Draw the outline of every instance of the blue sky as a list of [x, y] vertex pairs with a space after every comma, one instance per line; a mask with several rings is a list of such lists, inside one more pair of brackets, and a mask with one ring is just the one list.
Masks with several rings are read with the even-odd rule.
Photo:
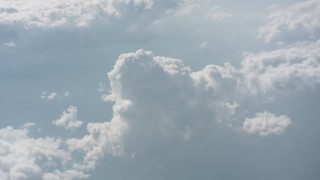
[[237, 179], [256, 180], [313, 180], [320, 176], [318, 169], [320, 165], [319, 119], [320, 113], [320, 18], [320, 0], [299, 1], [295, 0], [258, 1], [160, 0], [101, 0], [83, 1], [0, 0], [0, 179], [8, 180], [33, 179], [91, 179], [134, 180], [220, 179], [231, 180]]

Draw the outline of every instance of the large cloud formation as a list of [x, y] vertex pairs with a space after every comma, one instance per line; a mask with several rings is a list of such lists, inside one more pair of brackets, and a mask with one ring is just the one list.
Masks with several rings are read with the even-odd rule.
[[[216, 65], [209, 65], [199, 71], [194, 72], [180, 60], [166, 57], [155, 56], [152, 52], [142, 50], [120, 55], [113, 69], [108, 74], [111, 86], [110, 94], [103, 96], [105, 100], [114, 102], [113, 115], [110, 121], [87, 124], [87, 134], [79, 138], [68, 138], [64, 139], [51, 137], [37, 138], [32, 136], [28, 125], [19, 128], [7, 127], [0, 130], [0, 179], [81, 179], [89, 177], [89, 172], [93, 170], [105, 155], [133, 159], [157, 152], [154, 154], [171, 154], [164, 162], [168, 167], [171, 157], [183, 163], [182, 159], [203, 155], [204, 160], [208, 154], [214, 154], [212, 146], [225, 145], [230, 139], [234, 139], [238, 135], [248, 136], [256, 134], [263, 136], [279, 135], [285, 132], [294, 119], [291, 120], [290, 115], [280, 115], [267, 109], [257, 112], [247, 101], [260, 101], [257, 96], [265, 98], [280, 96], [286, 96], [288, 92], [292, 93], [318, 87], [320, 83], [319, 40], [310, 40], [287, 45], [274, 50], [245, 54], [240, 67], [235, 67], [227, 63], [222, 66]], [[60, 10], [57, 14], [49, 12], [39, 20], [39, 14], [32, 15], [22, 1], [8, 1], [9, 5], [2, 3], [0, 22], [10, 23], [23, 21], [26, 25], [47, 26], [55, 26], [66, 22], [55, 21], [55, 15], [59, 16]], [[70, 9], [71, 16], [67, 16], [77, 25], [85, 24], [95, 11], [88, 13], [77, 12], [74, 17], [73, 11], [74, 1], [64, 4], [59, 0], [59, 8]], [[69, 122], [77, 122], [74, 116], [77, 109], [71, 108], [68, 112], [64, 113], [59, 124], [65, 125]], [[146, 8], [152, 7], [151, 1], [114, 1]], [[262, 35], [266, 39], [274, 39], [274, 33]], [[112, 8], [103, 13], [117, 14]], [[24, 12], [26, 16], [20, 17], [16, 16], [18, 12]], [[239, 147], [235, 145], [230, 148], [223, 149], [223, 151]], [[234, 157], [224, 157], [220, 162]], [[104, 1], [113, 6], [113, 1]], [[275, 26], [277, 31], [281, 31], [280, 26]], [[214, 139], [216, 144], [208, 145]], [[223, 140], [218, 141], [219, 136], [223, 136]], [[264, 32], [273, 32], [267, 28]], [[92, 1], [93, 4], [103, 1]], [[161, 158], [153, 158], [159, 162]], [[94, 9], [100, 9], [95, 4]], [[37, 12], [47, 12], [43, 10]]]
[[85, 26], [92, 21], [100, 17], [107, 16], [116, 17], [121, 16], [123, 12], [125, 12], [126, 7], [130, 7], [138, 9], [150, 9], [153, 5], [153, 1], [151, 0], [96, 0], [88, 2], [86, 1], [65, 1], [61, 0], [55, 1], [44, 1], [38, 0], [28, 1], [19, 0], [15, 1], [0, 1], [0, 23], [3, 24], [16, 24], [14, 23], [22, 24], [26, 27], [38, 27], [42, 28], [51, 27], [55, 27], [64, 25], [79, 26]]
[[[1, 138], [2, 146], [10, 147], [5, 156], [1, 157], [2, 177], [30, 178], [35, 176], [47, 179], [57, 179], [62, 178], [73, 179], [88, 177], [87, 172], [95, 168], [97, 162], [107, 154], [115, 156], [125, 156], [134, 158], [135, 154], [140, 154], [156, 147], [167, 148], [164, 142], [171, 142], [172, 145], [186, 142], [193, 143], [200, 137], [207, 136], [219, 128], [228, 127], [234, 121], [244, 121], [236, 118], [239, 106], [243, 109], [242, 99], [251, 96], [251, 94], [243, 94], [244, 83], [248, 72], [227, 64], [223, 66], [210, 65], [195, 73], [180, 60], [164, 57], [154, 56], [152, 52], [141, 50], [134, 53], [122, 54], [116, 62], [113, 70], [108, 74], [111, 85], [111, 92], [105, 99], [109, 100], [114, 102], [113, 117], [110, 122], [98, 123], [91, 123], [87, 125], [88, 134], [80, 138], [70, 138], [63, 141], [54, 138], [36, 139], [29, 137], [27, 129], [14, 129], [10, 127], [3, 129]], [[290, 122], [289, 117], [285, 119], [269, 113], [262, 117], [259, 113], [255, 119], [247, 119], [244, 123], [244, 130], [250, 132], [258, 132], [263, 136], [283, 133]], [[9, 162], [8, 157], [17, 156], [16, 152], [27, 160], [20, 162]], [[27, 152], [26, 141], [34, 148], [39, 149], [29, 154], [25, 154]], [[46, 172], [42, 167], [47, 166], [55, 167], [56, 171]], [[242, 129], [242, 127], [233, 126], [227, 131]], [[76, 154], [84, 158], [76, 159], [71, 158]], [[70, 114], [74, 113], [75, 108], [70, 107]], [[31, 169], [20, 168], [20, 166], [27, 167], [35, 167]], [[54, 159], [56, 159], [54, 164], [49, 164]], [[299, 69], [303, 71], [309, 69]], [[265, 124], [265, 126], [255, 126]], [[29, 165], [24, 163], [29, 161]]]
[[[111, 93], [107, 98], [114, 101], [117, 104], [124, 104], [128, 106], [126, 111], [115, 114], [120, 114], [120, 118], [130, 126], [129, 132], [135, 133], [133, 136], [149, 138], [155, 135], [161, 137], [174, 137], [178, 139], [191, 136], [190, 132], [198, 132], [199, 129], [216, 123], [217, 117], [227, 119], [233, 114], [224, 113], [225, 118], [216, 111], [219, 109], [224, 112], [228, 112], [229, 108], [228, 104], [233, 104], [235, 100], [228, 101], [227, 92], [232, 98], [232, 94], [223, 90], [235, 87], [237, 83], [232, 79], [236, 76], [231, 66], [222, 67], [218, 66], [210, 66], [199, 72], [195, 73], [191, 72], [190, 68], [185, 66], [181, 60], [155, 56], [149, 51], [139, 50], [134, 53], [123, 54], [119, 57], [113, 70], [108, 74], [112, 88]], [[141, 128], [144, 126], [150, 127], [147, 129]]]
[[[240, 119], [237, 113], [241, 113], [238, 108], [254, 113], [242, 100], [255, 97], [256, 93], [268, 96], [264, 93], [272, 89], [292, 89], [296, 87], [290, 83], [300, 83], [299, 90], [320, 85], [319, 59], [313, 48], [319, 48], [317, 44], [313, 44], [312, 48], [303, 55], [293, 50], [279, 50], [282, 53], [272, 52], [266, 59], [264, 54], [248, 55], [243, 62], [243, 66], [239, 68], [234, 67], [227, 63], [223, 66], [209, 65], [200, 71], [194, 72], [180, 60], [165, 57], [155, 56], [149, 51], [139, 50], [133, 53], [122, 54], [118, 59], [112, 71], [108, 73], [112, 91], [103, 99], [114, 102], [112, 119], [108, 122], [98, 123], [91, 123], [87, 125], [88, 134], [80, 138], [69, 138], [64, 141], [53, 138], [33, 138], [28, 135], [28, 128], [14, 129], [10, 127], [1, 130], [1, 149], [7, 149], [0, 158], [2, 170], [0, 175], [4, 178], [19, 179], [35, 177], [41, 177], [45, 179], [75, 179], [89, 177], [86, 173], [95, 168], [99, 160], [107, 154], [114, 156], [134, 157], [157, 147], [166, 151], [169, 143], [172, 147], [176, 144], [196, 142], [200, 137], [209, 136], [220, 128], [230, 131], [236, 131], [240, 130], [251, 133], [257, 133], [263, 136], [274, 135], [279, 135], [284, 132], [291, 122], [290, 118], [286, 116], [280, 116], [267, 112], [261, 113], [257, 112], [256, 117], [252, 118]], [[60, 119], [73, 122], [76, 108], [71, 106]], [[54, 167], [55, 171], [48, 172], [43, 167]], [[81, 159], [72, 159], [75, 154], [81, 155]], [[282, 69], [288, 70], [299, 73], [284, 73]], [[294, 53], [283, 57], [282, 52]], [[236, 125], [244, 121], [242, 126]], [[305, 79], [313, 79], [306, 82]], [[17, 156], [22, 158], [12, 158]], [[279, 71], [283, 73], [274, 73]]]
[[[38, 176], [46, 179], [73, 178], [83, 178], [88, 177], [87, 172], [95, 168], [97, 162], [107, 154], [114, 156], [125, 156], [134, 158], [135, 154], [141, 154], [155, 147], [168, 148], [168, 143], [181, 142], [193, 142], [200, 137], [210, 136], [218, 127], [230, 131], [241, 129], [250, 133], [257, 133], [263, 136], [282, 134], [291, 122], [290, 118], [286, 116], [278, 116], [269, 112], [259, 113], [254, 118], [240, 119], [237, 115], [239, 107], [251, 111], [242, 100], [255, 97], [257, 93], [264, 96], [271, 96], [267, 92], [273, 90], [303, 90], [320, 84], [319, 58], [317, 54], [319, 47], [318, 43], [311, 43], [303, 46], [305, 50], [300, 52], [294, 47], [269, 53], [253, 54], [246, 56], [240, 68], [234, 67], [227, 63], [223, 66], [209, 65], [200, 71], [194, 72], [180, 60], [165, 57], [155, 56], [149, 51], [139, 50], [133, 53], [122, 54], [118, 59], [112, 71], [108, 73], [111, 86], [110, 94], [104, 100], [114, 101], [113, 112], [113, 117], [111, 121], [100, 123], [91, 123], [87, 125], [88, 134], [80, 138], [69, 138], [64, 141], [55, 138], [35, 139], [28, 136], [28, 129], [14, 129], [10, 127], [1, 130], [1, 149], [7, 149], [3, 154], [0, 159], [2, 169], [1, 174], [4, 179], [8, 177], [19, 179], [34, 177]], [[75, 128], [65, 123], [76, 121], [74, 117], [77, 109], [71, 105], [68, 109], [56, 123], [60, 122], [68, 128]], [[56, 171], [45, 171], [42, 167], [54, 166]], [[72, 160], [73, 154], [81, 154], [83, 158]], [[56, 164], [48, 163], [56, 158]], [[17, 156], [22, 157], [14, 160], [9, 159]], [[238, 122], [243, 122], [243, 126], [237, 126]], [[158, 142], [167, 142], [162, 144]]]

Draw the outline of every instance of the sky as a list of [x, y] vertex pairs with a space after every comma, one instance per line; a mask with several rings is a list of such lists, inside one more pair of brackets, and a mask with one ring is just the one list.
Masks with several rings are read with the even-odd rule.
[[256, 0], [233, 1], [229, 0], [49, 0], [0, 0], [0, 180], [46, 180], [99, 179], [122, 180], [191, 180], [195, 179], [252, 180], [316, 180], [320, 175], [320, 120], [320, 0], [272, 0], [268, 1]]

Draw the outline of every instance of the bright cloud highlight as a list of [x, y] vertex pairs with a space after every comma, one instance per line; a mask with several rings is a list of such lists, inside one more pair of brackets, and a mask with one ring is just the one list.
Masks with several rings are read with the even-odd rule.
[[262, 136], [275, 135], [279, 135], [285, 131], [287, 127], [291, 124], [291, 119], [284, 115], [278, 116], [275, 115], [266, 111], [262, 113], [257, 113], [255, 117], [251, 118], [246, 118], [243, 124], [243, 128], [246, 132], [251, 133], [257, 133]]
[[60, 118], [54, 121], [52, 121], [52, 125], [53, 124], [59, 127], [63, 127], [65, 129], [70, 130], [68, 129], [73, 130], [77, 128], [82, 125], [82, 121], [78, 120], [77, 119], [77, 107], [74, 106], [70, 106], [66, 111], [64, 111]]

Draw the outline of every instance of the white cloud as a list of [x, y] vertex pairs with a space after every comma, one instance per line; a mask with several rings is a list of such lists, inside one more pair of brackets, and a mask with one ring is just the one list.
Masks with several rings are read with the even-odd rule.
[[66, 91], [64, 94], [64, 96], [69, 97], [70, 96], [70, 92]]
[[53, 100], [57, 98], [57, 93], [54, 92], [50, 93], [49, 93], [45, 91], [44, 91], [40, 94], [43, 94], [39, 97], [42, 99], [51, 100]]
[[259, 37], [263, 38], [264, 40], [268, 42], [274, 39], [280, 35], [284, 35], [291, 34], [288, 32], [295, 31], [291, 37], [294, 38], [302, 33], [307, 34], [312, 38], [319, 38], [320, 33], [319, 28], [320, 30], [320, 20], [319, 16], [320, 12], [320, 0], [306, 0], [308, 1], [298, 2], [288, 7], [282, 8], [273, 9], [267, 17], [267, 24], [263, 26], [259, 29]]
[[4, 42], [3, 45], [9, 47], [15, 47], [17, 45], [13, 42]]
[[58, 93], [52, 93], [48, 95], [47, 98], [48, 100], [52, 100], [56, 98], [57, 94]]
[[99, 84], [98, 92], [104, 92], [105, 90], [105, 88], [104, 88], [102, 83]]
[[205, 41], [201, 43], [200, 47], [202, 48], [206, 48], [207, 46], [207, 41], [206, 43]]
[[271, 51], [264, 51], [256, 54], [250, 53], [245, 54], [244, 60], [242, 62], [242, 72], [245, 86], [247, 87], [246, 90], [255, 94], [271, 95], [277, 93], [281, 93], [294, 92], [299, 90], [303, 90], [307, 88], [312, 88], [319, 87], [320, 83], [320, 61], [319, 63], [320, 55], [319, 56], [320, 48], [320, 41], [316, 42], [302, 42], [279, 49]]
[[[319, 57], [319, 42], [311, 42], [307, 41], [289, 45], [282, 45], [281, 49], [246, 54], [242, 63], [241, 67], [237, 68], [227, 63], [221, 66], [217, 65], [209, 65], [200, 71], [194, 72], [180, 60], [164, 57], [155, 56], [150, 52], [140, 50], [136, 52], [121, 55], [113, 69], [108, 75], [111, 85], [111, 94], [102, 96], [104, 100], [114, 101], [113, 116], [110, 121], [101, 123], [88, 123], [87, 128], [88, 133], [82, 137], [78, 138], [57, 139], [53, 138], [36, 138], [28, 134], [29, 128], [36, 126], [31, 123], [25, 124], [19, 129], [8, 127], [0, 130], [0, 179], [56, 179], [80, 179], [88, 177], [88, 172], [94, 169], [98, 163], [106, 154], [117, 156], [141, 157], [141, 153], [152, 152], [159, 147], [159, 157], [173, 149], [180, 153], [185, 146], [178, 146], [184, 143], [197, 143], [190, 152], [200, 154], [196, 149], [204, 143], [207, 152], [207, 141], [205, 137], [212, 140], [217, 135], [221, 137], [222, 141], [226, 141], [227, 137], [220, 134], [219, 128], [227, 124], [235, 127], [243, 122], [238, 122], [233, 125], [232, 121], [239, 121], [237, 112], [245, 110], [255, 114], [242, 100], [257, 94], [268, 97], [279, 92], [287, 93], [316, 87], [320, 84]], [[26, 13], [26, 17], [13, 17], [14, 21], [6, 21], [6, 23], [22, 23], [27, 26], [52, 27], [68, 24], [85, 25], [91, 21], [100, 5], [92, 7], [86, 4], [82, 8], [80, 13], [73, 12], [81, 6], [82, 0], [72, 8], [70, 4], [76, 2], [49, 1], [44, 3], [52, 4], [57, 3], [64, 10], [59, 11], [50, 8], [43, 10], [36, 5], [34, 15], [28, 14], [28, 7], [19, 6], [19, 11]], [[278, 116], [266, 111], [262, 113], [257, 113], [255, 117], [245, 119], [242, 127], [244, 131], [264, 136], [283, 133], [291, 122], [290, 118], [284, 115]], [[51, 123], [66, 129], [75, 129], [83, 123], [77, 119], [77, 107], [70, 106], [59, 118]], [[223, 20], [231, 15], [215, 7], [203, 15], [216, 21]], [[152, 1], [136, 1], [122, 1], [128, 3], [134, 3], [134, 7], [152, 8]], [[180, 12], [179, 16], [196, 13], [199, 7], [195, 5]], [[46, 99], [54, 99], [58, 97], [57, 93], [43, 92], [41, 98]], [[31, 15], [37, 17], [44, 12], [43, 19], [36, 19], [30, 20]], [[7, 9], [5, 13], [18, 13], [11, 9]], [[98, 91], [105, 91], [101, 83]], [[54, 14], [50, 18], [44, 11]], [[207, 47], [206, 42], [202, 42], [201, 47]], [[55, 13], [62, 16], [55, 20]], [[89, 3], [95, 4], [102, 1], [97, 0]], [[5, 12], [0, 11], [0, 22], [2, 16]], [[23, 4], [21, 0], [9, 3], [19, 3]], [[69, 96], [69, 92], [65, 92], [63, 96]], [[117, 16], [117, 13], [112, 14], [108, 16]], [[44, 20], [49, 17], [49, 21]]]
[[284, 115], [278, 116], [277, 115], [268, 112], [266, 111], [262, 113], [257, 113], [255, 117], [251, 118], [246, 118], [243, 124], [243, 128], [246, 132], [251, 133], [257, 133], [262, 136], [274, 135], [278, 135], [282, 134], [291, 123], [291, 119]]
[[[88, 128], [90, 135], [84, 137], [81, 142], [86, 144], [77, 144], [77, 147], [74, 146], [75, 139], [68, 139], [64, 140], [49, 137], [43, 138], [35, 138], [28, 134], [30, 126], [36, 126], [32, 123], [28, 123], [17, 129], [9, 126], [0, 130], [0, 178], [5, 180], [8, 179], [42, 179], [47, 180], [70, 179], [85, 179], [89, 177], [87, 171], [95, 167], [93, 165], [98, 159], [93, 157], [100, 147], [103, 154], [108, 153], [107, 149], [103, 145], [111, 148], [112, 141], [106, 141], [106, 139], [112, 139], [112, 132], [109, 132], [110, 129], [104, 129], [103, 123], [94, 125], [88, 125]], [[84, 151], [85, 158], [81, 162], [81, 159], [74, 159], [74, 153], [79, 154], [79, 151]], [[101, 138], [97, 139], [98, 133], [97, 128], [101, 128]], [[85, 141], [90, 138], [95, 142], [94, 144], [89, 141]], [[110, 150], [116, 152], [114, 148]], [[84, 149], [76, 149], [78, 147]], [[91, 150], [93, 146], [95, 150]]]
[[[99, 161], [106, 155], [123, 156], [132, 159], [155, 148], [161, 148], [164, 154], [174, 146], [179, 149], [178, 144], [198, 142], [199, 138], [206, 136], [214, 136], [215, 131], [222, 132], [218, 128], [231, 126], [227, 129], [232, 132], [232, 128], [236, 128], [239, 123], [231, 124], [237, 120], [237, 112], [244, 110], [254, 113], [242, 100], [252, 96], [251, 91], [243, 92], [243, 88], [249, 86], [247, 81], [251, 81], [248, 74], [265, 75], [258, 70], [267, 68], [276, 70], [285, 65], [305, 64], [309, 65], [317, 50], [313, 49], [315, 44], [304, 44], [304, 47], [311, 46], [303, 50], [301, 43], [295, 48], [301, 50], [281, 50], [266, 61], [265, 54], [246, 56], [242, 68], [236, 68], [227, 63], [223, 66], [209, 65], [200, 71], [194, 72], [180, 60], [164, 57], [154, 56], [152, 52], [142, 50], [132, 53], [122, 54], [118, 59], [113, 69], [108, 73], [111, 89], [107, 99], [114, 102], [112, 120], [101, 123], [88, 123], [87, 128], [88, 133], [80, 138], [68, 138], [63, 140], [52, 138], [33, 138], [28, 135], [27, 128], [33, 127], [33, 124], [27, 124], [21, 129], [7, 128], [0, 130], [0, 142], [5, 142], [3, 147], [18, 147], [27, 148], [23, 143], [28, 143], [29, 148], [26, 152], [41, 152], [29, 155], [28, 153], [16, 154], [17, 150], [4, 153], [6, 156], [0, 154], [0, 163], [6, 163], [0, 167], [6, 167], [0, 171], [0, 177], [39, 177], [45, 179], [79, 179], [88, 177], [87, 173], [94, 169]], [[245, 132], [264, 136], [283, 133], [292, 121], [285, 115], [277, 116], [266, 111], [262, 113], [257, 113], [254, 118], [246, 118], [242, 127]], [[69, 129], [74, 129], [83, 123], [77, 119], [77, 108], [71, 105], [53, 124]], [[310, 74], [310, 69], [299, 65], [302, 76]], [[294, 53], [283, 58], [277, 57], [289, 52]], [[1, 132], [5, 134], [14, 134], [13, 137], [1, 136]], [[276, 81], [281, 77], [279, 73], [277, 78], [270, 78], [270, 81]], [[308, 83], [302, 84], [303, 87], [311, 87]], [[42, 160], [37, 160], [39, 153]], [[250, 64], [258, 63], [251, 68]], [[311, 79], [316, 79], [316, 76], [310, 76]], [[260, 87], [256, 91], [264, 91]], [[5, 160], [10, 157], [15, 160]], [[77, 159], [72, 158], [76, 153]], [[0, 148], [3, 152], [7, 148]], [[14, 159], [17, 155], [21, 158]], [[41, 94], [47, 95], [47, 91]], [[163, 144], [158, 142], [169, 142]]]
[[[134, 53], [122, 54], [118, 59], [112, 71], [108, 72], [111, 88], [110, 94], [103, 96], [105, 100], [114, 101], [112, 121], [100, 123], [88, 123], [87, 128], [88, 133], [80, 138], [69, 138], [64, 140], [66, 149], [61, 149], [66, 155], [71, 157], [73, 153], [77, 153], [79, 158], [75, 161], [69, 160], [65, 163], [73, 165], [42, 174], [48, 179], [58, 179], [70, 176], [79, 177], [86, 177], [88, 172], [94, 169], [99, 161], [107, 154], [132, 158], [132, 153], [138, 156], [155, 147], [164, 148], [169, 145], [156, 144], [160, 141], [169, 141], [177, 144], [187, 142], [191, 143], [196, 139], [214, 133], [213, 129], [223, 126], [229, 127], [229, 132], [239, 124], [238, 113], [244, 110], [254, 113], [247, 104], [242, 102], [245, 98], [250, 98], [257, 93], [264, 96], [280, 91], [286, 92], [293, 90], [291, 83], [298, 83], [297, 90], [313, 87], [319, 83], [318, 77], [317, 53], [319, 47], [317, 43], [307, 42], [295, 44], [294, 46], [269, 52], [263, 52], [256, 54], [247, 54], [240, 68], [234, 67], [227, 63], [223, 66], [209, 65], [200, 71], [194, 72], [180, 60], [164, 57], [154, 56], [152, 52], [140, 50]], [[246, 118], [242, 127], [244, 131], [264, 136], [283, 133], [292, 121], [285, 115], [277, 116], [267, 111], [263, 113], [257, 113], [255, 118]], [[83, 123], [76, 118], [77, 108], [70, 106], [53, 124], [69, 129], [74, 129]], [[299, 74], [300, 80], [295, 79], [294, 74]], [[286, 74], [284, 70], [296, 72]], [[277, 85], [281, 81], [281, 88]]]
[[40, 28], [54, 27], [66, 25], [85, 26], [93, 20], [101, 16], [117, 17], [122, 15], [122, 13], [126, 12], [128, 6], [132, 6], [136, 9], [149, 9], [153, 7], [153, 0], [96, 0], [88, 2], [83, 0], [77, 1], [52, 0], [48, 1], [34, 0], [32, 1], [17, 0], [13, 1], [0, 1], [0, 24], [13, 24], [17, 23], [21, 24], [26, 27], [42, 27]]
[[60, 159], [61, 161], [66, 160], [70, 157], [63, 151], [59, 149], [61, 144], [61, 140], [47, 137], [48, 138], [33, 138], [29, 137], [28, 132], [28, 128], [15, 129], [9, 126], [0, 130], [0, 168], [1, 166], [0, 175], [1, 179], [38, 179], [42, 177], [42, 174], [46, 172], [50, 167], [55, 166], [53, 161]]
[[73, 170], [67, 170], [63, 172], [64, 171], [55, 170], [55, 171], [47, 173], [44, 174], [43, 177], [44, 180], [57, 180], [66, 179], [64, 180], [73, 179], [88, 179], [89, 175], [88, 175], [81, 171]]
[[[227, 65], [225, 67], [215, 66], [207, 67], [207, 69], [196, 73], [192, 73], [189, 67], [185, 66], [181, 60], [164, 57], [155, 56], [149, 51], [139, 50], [133, 53], [122, 54], [118, 59], [112, 71], [108, 73], [111, 86], [111, 93], [107, 99], [114, 101], [112, 124], [116, 120], [116, 122], [121, 122], [121, 126], [125, 127], [125, 133], [116, 128], [118, 133], [122, 136], [121, 141], [125, 151], [124, 155], [132, 154], [141, 155], [150, 149], [157, 147], [165, 149], [168, 145], [159, 143], [168, 141], [177, 143], [182, 142], [192, 142], [196, 138], [204, 134], [211, 132], [213, 126], [217, 126], [217, 119], [224, 121], [228, 121], [234, 114], [236, 107], [234, 100], [228, 104], [229, 97], [223, 96], [224, 92], [220, 91], [229, 83], [228, 81], [233, 77], [232, 67]], [[207, 77], [212, 79], [207, 81], [204, 77], [207, 71], [212, 73]], [[217, 112], [225, 110], [229, 113], [221, 114]], [[79, 142], [76, 144], [88, 144], [90, 143]], [[208, 85], [209, 82], [213, 84]]]
[[54, 121], [52, 121], [52, 125], [53, 124], [59, 127], [63, 127], [65, 129], [70, 130], [68, 129], [73, 130], [77, 128], [82, 125], [82, 121], [78, 120], [77, 119], [77, 107], [74, 106], [70, 106], [66, 111], [64, 111], [60, 118]]
[[[91, 170], [95, 168], [97, 162], [103, 158], [106, 154], [110, 154], [114, 156], [119, 156], [123, 155], [123, 144], [122, 140], [123, 136], [126, 132], [127, 128], [127, 124], [117, 117], [120, 116], [116, 114], [110, 122], [98, 123], [89, 123], [87, 126], [88, 134], [80, 138], [71, 138], [66, 140], [66, 144], [68, 147], [69, 151], [73, 152], [82, 153], [83, 157], [79, 162], [73, 164], [73, 168], [80, 171], [87, 171]], [[125, 108], [123, 106], [116, 104], [115, 107], [120, 109]]]

